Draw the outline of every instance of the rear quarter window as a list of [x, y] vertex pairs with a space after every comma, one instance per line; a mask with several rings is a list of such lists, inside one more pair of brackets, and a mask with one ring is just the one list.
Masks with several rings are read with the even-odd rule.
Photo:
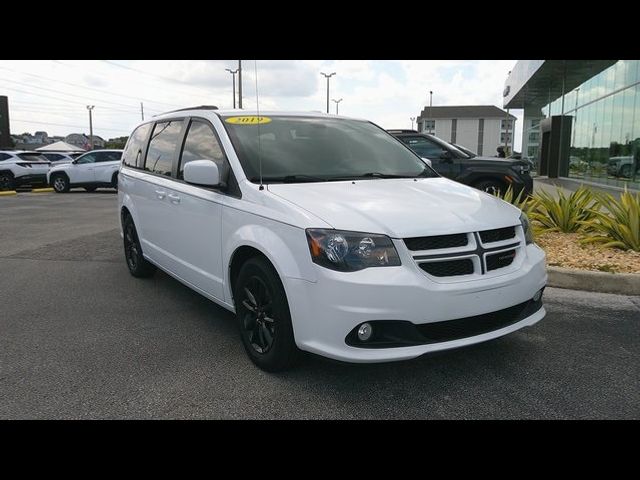
[[122, 160], [124, 165], [134, 168], [143, 168], [145, 146], [153, 124], [151, 123], [140, 125], [130, 137], [123, 153], [122, 154]]

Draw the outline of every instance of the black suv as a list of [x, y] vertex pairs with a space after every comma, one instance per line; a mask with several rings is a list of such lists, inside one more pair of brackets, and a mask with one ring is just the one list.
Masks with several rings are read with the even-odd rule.
[[432, 135], [418, 132], [414, 130], [388, 130], [388, 132], [399, 139], [421, 157], [431, 160], [433, 168], [443, 176], [490, 193], [503, 192], [511, 185], [515, 193], [519, 194], [523, 189], [526, 195], [532, 194], [533, 181], [530, 175], [530, 163], [525, 160], [519, 160], [494, 157], [481, 157], [468, 150], [463, 151], [455, 146]]

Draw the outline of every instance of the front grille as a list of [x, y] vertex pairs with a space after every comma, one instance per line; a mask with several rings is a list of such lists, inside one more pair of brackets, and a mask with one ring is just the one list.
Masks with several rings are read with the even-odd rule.
[[439, 277], [466, 275], [474, 273], [474, 268], [472, 260], [468, 258], [464, 259], [452, 260], [433, 262], [422, 263], [418, 266], [431, 275]]
[[[440, 342], [470, 337], [500, 329], [515, 323], [538, 310], [541, 306], [541, 302], [534, 302], [532, 300], [501, 310], [481, 315], [452, 320], [423, 324], [416, 326], [419, 331], [428, 342]], [[526, 308], [528, 310], [524, 316], [523, 314]]]
[[468, 239], [467, 234], [456, 234], [435, 236], [423, 237], [418, 237], [403, 239], [408, 249], [414, 251], [437, 249], [452, 248], [466, 246], [468, 243]]
[[505, 251], [494, 254], [488, 255], [486, 258], [486, 265], [487, 271], [495, 270], [501, 268], [511, 265], [516, 255], [515, 249]]
[[501, 241], [513, 238], [515, 237], [515, 227], [507, 227], [503, 228], [479, 232], [479, 234], [483, 243], [488, 243]]

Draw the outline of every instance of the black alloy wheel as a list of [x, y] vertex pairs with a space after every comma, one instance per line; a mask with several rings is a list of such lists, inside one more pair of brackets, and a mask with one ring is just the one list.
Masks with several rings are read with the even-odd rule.
[[126, 216], [123, 226], [124, 240], [124, 250], [126, 262], [130, 272], [135, 277], [144, 278], [152, 275], [156, 272], [156, 267], [144, 258], [135, 226], [130, 216]]
[[295, 343], [289, 307], [283, 285], [275, 269], [265, 257], [258, 256], [249, 259], [241, 267], [235, 282], [234, 297], [239, 328], [243, 344], [250, 359], [261, 369], [271, 372], [286, 370], [296, 363], [299, 351]]
[[267, 287], [262, 279], [256, 276], [251, 276], [241, 292], [243, 309], [242, 318], [242, 327], [246, 330], [251, 347], [257, 352], [261, 354], [267, 353], [273, 345], [276, 332], [275, 325], [275, 321], [273, 317], [273, 303], [271, 295]]

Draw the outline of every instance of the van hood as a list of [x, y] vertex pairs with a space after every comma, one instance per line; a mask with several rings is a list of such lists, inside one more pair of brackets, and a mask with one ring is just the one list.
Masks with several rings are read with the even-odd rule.
[[382, 179], [296, 184], [269, 184], [268, 190], [278, 196], [313, 214], [336, 229], [385, 234], [394, 238], [401, 238], [470, 232], [519, 225], [520, 210], [491, 195], [444, 178], [424, 178], [420, 179]]

